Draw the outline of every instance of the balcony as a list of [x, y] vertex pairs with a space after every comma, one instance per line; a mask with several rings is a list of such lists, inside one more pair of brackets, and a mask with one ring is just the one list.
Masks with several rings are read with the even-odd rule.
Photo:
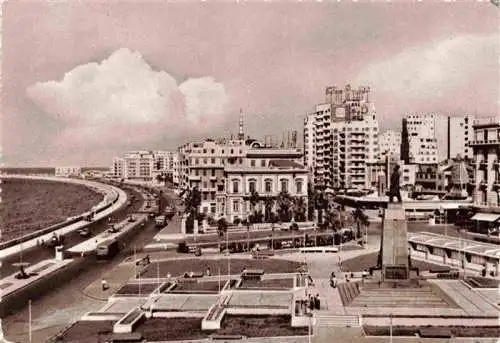
[[473, 140], [469, 142], [469, 146], [481, 146], [496, 145], [500, 144], [500, 139], [498, 138], [492, 138], [494, 139], [482, 140]]
[[201, 181], [201, 176], [199, 175], [189, 175], [188, 177], [190, 181]]

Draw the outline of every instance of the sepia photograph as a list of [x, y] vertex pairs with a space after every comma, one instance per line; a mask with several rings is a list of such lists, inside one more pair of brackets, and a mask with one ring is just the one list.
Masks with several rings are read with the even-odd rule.
[[207, 343], [498, 343], [500, 336], [500, 1], [490, 0], [0, 0], [0, 343]]

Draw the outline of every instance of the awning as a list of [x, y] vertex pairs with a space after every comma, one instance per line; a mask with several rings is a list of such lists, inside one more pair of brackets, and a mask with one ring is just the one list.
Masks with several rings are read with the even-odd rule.
[[473, 220], [490, 222], [494, 222], [500, 219], [500, 214], [492, 213], [476, 213], [471, 219]]

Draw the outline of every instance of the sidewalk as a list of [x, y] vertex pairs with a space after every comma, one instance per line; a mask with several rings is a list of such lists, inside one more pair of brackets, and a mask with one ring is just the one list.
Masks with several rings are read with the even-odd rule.
[[[83, 294], [93, 299], [105, 301], [108, 301], [108, 298], [115, 293], [126, 283], [133, 277], [136, 269], [135, 263], [133, 264], [128, 263], [126, 264], [120, 263], [120, 264], [94, 281], [83, 290]], [[101, 281], [105, 279], [109, 287], [107, 290], [103, 291]]]

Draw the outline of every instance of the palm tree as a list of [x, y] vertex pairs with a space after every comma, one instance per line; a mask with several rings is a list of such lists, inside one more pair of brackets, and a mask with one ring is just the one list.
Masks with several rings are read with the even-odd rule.
[[356, 238], [360, 239], [361, 235], [361, 226], [367, 227], [369, 224], [368, 216], [364, 213], [362, 208], [360, 207], [356, 207], [356, 208], [353, 212], [353, 217], [356, 222], [357, 228]]

